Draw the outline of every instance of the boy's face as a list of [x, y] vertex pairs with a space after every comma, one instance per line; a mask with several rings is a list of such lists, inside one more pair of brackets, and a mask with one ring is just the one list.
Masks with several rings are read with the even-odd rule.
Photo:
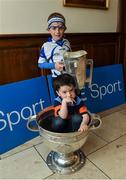
[[53, 22], [52, 24], [51, 22], [50, 29], [49, 27], [48, 31], [51, 35], [54, 40], [57, 41], [63, 38], [64, 32], [65, 32], [65, 28], [62, 22]]
[[61, 86], [59, 90], [57, 91], [58, 97], [59, 95], [62, 99], [66, 98], [69, 98], [74, 99], [76, 97], [75, 88], [76, 87], [71, 86], [63, 85], [65, 86]]

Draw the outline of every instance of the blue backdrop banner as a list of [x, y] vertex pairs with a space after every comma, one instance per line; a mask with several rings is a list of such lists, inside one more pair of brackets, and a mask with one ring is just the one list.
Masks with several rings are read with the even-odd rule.
[[90, 88], [89, 87], [85, 87], [83, 92], [82, 93], [82, 98], [84, 98], [85, 102], [85, 103], [91, 112], [100, 112], [125, 103], [126, 99], [125, 98], [124, 81], [123, 76], [123, 69], [121, 64], [116, 64], [118, 65], [113, 65], [95, 68], [94, 68], [92, 84]]
[[26, 128], [26, 124], [29, 117], [30, 116], [36, 114], [41, 110], [51, 105], [47, 85], [46, 79], [43, 75], [42, 77], [35, 78], [28, 80], [23, 81], [5, 85], [1, 86], [0, 87], [0, 154], [4, 153], [9, 150], [19, 145], [24, 143], [29, 140], [39, 135], [37, 134], [39, 133], [31, 132]]
[[[113, 65], [95, 68], [94, 68], [93, 72], [93, 76], [92, 85], [89, 87], [85, 86], [84, 89], [81, 94], [84, 101], [90, 111], [95, 113], [100, 112], [119, 105], [125, 103], [125, 96], [124, 87], [123, 72], [122, 65], [120, 64], [116, 64], [118, 65]], [[51, 77], [49, 74], [48, 79], [48, 81], [50, 89], [51, 99], [52, 105], [55, 96], [53, 90], [51, 86]]]
[[[19, 145], [20, 145], [33, 138], [39, 135], [37, 133], [29, 131], [26, 127], [27, 119], [28, 121], [29, 116], [36, 114], [43, 109], [53, 104], [53, 102], [55, 95], [52, 86], [52, 80], [50, 74], [47, 78], [49, 87], [49, 92], [48, 89], [47, 82], [44, 76], [23, 81], [5, 85], [0, 86], [0, 154], [4, 153]], [[122, 64], [117, 64], [119, 65], [114, 65], [94, 68], [93, 73], [93, 78], [92, 85], [89, 87], [85, 86], [82, 92], [82, 98], [84, 99], [85, 103], [90, 111], [95, 113], [100, 112], [105, 110], [119, 105], [125, 103], [125, 97], [124, 86], [123, 73]], [[51, 103], [50, 101], [51, 98]]]

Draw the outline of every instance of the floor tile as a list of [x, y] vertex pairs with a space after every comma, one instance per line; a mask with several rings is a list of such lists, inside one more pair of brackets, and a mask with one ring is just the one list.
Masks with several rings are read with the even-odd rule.
[[91, 134], [90, 132], [87, 140], [83, 147], [81, 148], [84, 152], [86, 156], [87, 155], [97, 150], [107, 144], [108, 143], [97, 136], [93, 133], [91, 131]]
[[111, 178], [114, 179], [126, 179], [126, 135], [123, 136], [118, 139], [119, 140], [114, 141], [108, 145], [97, 151], [88, 156], [88, 159], [96, 165]]
[[124, 109], [119, 112], [120, 113], [124, 115], [126, 115], [126, 109]]
[[110, 142], [123, 135], [126, 134], [126, 116], [123, 114], [119, 112], [114, 112], [116, 113], [113, 113], [109, 115], [102, 118], [101, 117], [102, 121], [102, 126], [98, 129], [97, 130], [95, 133], [100, 137], [104, 139], [109, 142]]
[[126, 110], [126, 103], [122, 104], [118, 106], [114, 107], [110, 109], [108, 109], [99, 113], [97, 113], [101, 116], [99, 117], [104, 117], [116, 112], [118, 112], [124, 109]]
[[16, 153], [20, 152], [33, 146], [33, 145], [37, 145], [38, 144], [43, 142], [41, 141], [43, 141], [41, 136], [38, 136], [38, 137], [31, 139], [33, 140], [28, 141], [25, 143], [19, 146], [18, 146], [15, 148], [1, 155], [0, 156], [2, 158], [4, 158], [12, 155]]
[[123, 104], [119, 106], [121, 109], [126, 109], [126, 103]]
[[85, 180], [90, 179], [94, 179], [92, 180], [96, 179], [98, 180], [98, 179], [102, 180], [100, 179], [109, 179], [106, 175], [101, 172], [98, 168], [93, 165], [90, 161], [86, 160], [86, 162], [84, 166], [78, 171], [72, 174], [65, 175], [61, 175], [56, 173], [49, 177], [48, 179], [65, 179], [63, 180], [70, 179], [76, 180], [84, 179], [82, 180], [87, 179]]
[[0, 161], [0, 179], [41, 179], [47, 177], [52, 174], [52, 171], [49, 169], [48, 168], [45, 162], [33, 147], [32, 148], [25, 150], [12, 156], [7, 157], [1, 160]]
[[41, 144], [35, 146], [35, 147], [37, 150], [41, 155], [46, 162], [46, 159], [48, 155], [51, 151], [51, 150], [45, 143], [41, 143]]

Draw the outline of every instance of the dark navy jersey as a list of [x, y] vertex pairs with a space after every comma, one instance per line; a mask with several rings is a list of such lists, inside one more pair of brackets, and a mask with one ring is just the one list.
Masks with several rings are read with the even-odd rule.
[[[75, 99], [75, 103], [74, 101], [72, 105], [72, 103], [68, 103], [68, 116], [73, 114], [78, 113], [82, 114], [87, 113], [87, 108], [84, 103], [84, 102], [81, 98], [77, 96]], [[60, 97], [56, 97], [58, 98], [55, 98], [54, 102], [55, 116], [58, 116], [58, 113], [61, 108], [62, 104], [60, 103], [62, 103], [62, 99]]]

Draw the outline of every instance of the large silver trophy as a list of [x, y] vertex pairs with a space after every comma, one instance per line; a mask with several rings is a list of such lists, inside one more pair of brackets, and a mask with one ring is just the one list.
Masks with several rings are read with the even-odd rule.
[[[81, 168], [85, 163], [86, 158], [84, 154], [80, 149], [85, 143], [87, 139], [90, 130], [98, 129], [101, 125], [101, 121], [99, 116], [95, 114], [93, 114], [89, 112], [91, 117], [91, 122], [89, 126], [89, 129], [85, 132], [78, 132], [60, 133], [56, 133], [51, 131], [51, 124], [52, 118], [54, 115], [54, 108], [55, 107], [51, 106], [47, 108], [46, 108], [36, 115], [30, 117], [27, 124], [27, 128], [31, 131], [38, 131], [39, 133], [42, 137], [44, 141], [44, 142], [50, 149], [51, 150], [47, 157], [46, 161], [49, 168], [54, 172], [56, 172], [60, 174], [69, 174], [75, 172]], [[92, 74], [93, 64], [92, 60], [87, 60], [86, 57], [86, 51], [80, 50], [82, 51], [70, 52], [64, 53], [64, 59], [66, 72], [72, 75], [76, 78], [79, 89], [81, 89], [84, 87], [85, 83], [91, 84], [92, 78]], [[86, 70], [89, 65], [90, 72], [88, 77], [86, 71]], [[31, 123], [36, 120], [36, 126]]]
[[[73, 76], [74, 76], [77, 81], [78, 88], [80, 89], [84, 88], [85, 84], [88, 84], [90, 87], [92, 80], [93, 65], [93, 61], [92, 59], [88, 59], [86, 58], [87, 52], [83, 50], [79, 50], [81, 51], [69, 52], [65, 52], [64, 55], [64, 59], [65, 71]], [[88, 76], [87, 74], [87, 69], [89, 69], [88, 75], [89, 74]]]

